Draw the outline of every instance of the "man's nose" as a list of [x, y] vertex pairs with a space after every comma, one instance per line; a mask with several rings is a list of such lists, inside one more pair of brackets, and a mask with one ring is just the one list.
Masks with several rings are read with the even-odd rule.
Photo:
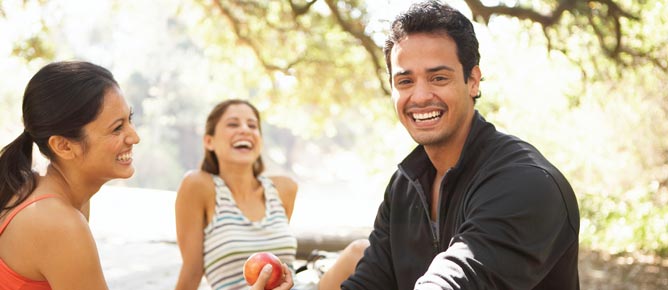
[[432, 99], [434, 97], [434, 93], [432, 88], [426, 80], [416, 80], [414, 88], [413, 93], [412, 99], [415, 101], [426, 100]]

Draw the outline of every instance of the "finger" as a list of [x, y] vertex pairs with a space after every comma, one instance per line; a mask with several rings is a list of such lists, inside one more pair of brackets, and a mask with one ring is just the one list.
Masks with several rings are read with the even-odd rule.
[[270, 264], [266, 264], [262, 269], [257, 279], [255, 284], [249, 289], [254, 290], [260, 290], [264, 289], [267, 282], [271, 275], [272, 271], [272, 267]]
[[282, 266], [283, 273], [282, 282], [278, 287], [273, 289], [274, 290], [287, 290], [291, 289], [294, 285], [292, 278], [292, 273], [290, 269], [288, 268], [287, 264], [283, 263]]
[[292, 272], [288, 267], [287, 264], [283, 263], [282, 265], [284, 276], [284, 281], [288, 283], [291, 287], [293, 285]]

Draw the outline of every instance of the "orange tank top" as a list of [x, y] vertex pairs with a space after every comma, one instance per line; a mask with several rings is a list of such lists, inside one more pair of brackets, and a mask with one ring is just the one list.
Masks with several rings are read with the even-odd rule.
[[[0, 261], [0, 290], [52, 290], [47, 281], [36, 281], [22, 276], [11, 269], [7, 266], [1, 258]], [[58, 196], [54, 194], [49, 194], [26, 200], [9, 213], [9, 214], [5, 220], [0, 226], [0, 235], [1, 235], [10, 222], [16, 215], [16, 214], [29, 205], [43, 199]]]

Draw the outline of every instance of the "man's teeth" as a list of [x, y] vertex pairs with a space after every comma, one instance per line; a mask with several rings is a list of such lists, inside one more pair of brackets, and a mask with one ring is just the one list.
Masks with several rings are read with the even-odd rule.
[[116, 160], [119, 161], [127, 161], [131, 160], [132, 156], [132, 153], [128, 152], [129, 153], [120, 154], [122, 155], [117, 156]]
[[413, 113], [413, 118], [417, 121], [422, 121], [435, 118], [440, 117], [442, 113], [439, 111], [431, 111], [433, 112], [423, 113]]
[[233, 144], [233, 147], [236, 148], [252, 148], [252, 143], [244, 140], [245, 141], [238, 141]]

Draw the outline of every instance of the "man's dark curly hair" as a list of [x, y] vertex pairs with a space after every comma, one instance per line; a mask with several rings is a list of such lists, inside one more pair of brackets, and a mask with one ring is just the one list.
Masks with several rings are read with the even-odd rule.
[[390, 77], [390, 85], [392, 82], [391, 51], [395, 44], [399, 42], [409, 35], [419, 33], [446, 34], [454, 40], [456, 44], [458, 58], [463, 68], [465, 82], [467, 82], [473, 68], [479, 64], [480, 57], [478, 41], [471, 21], [460, 12], [448, 5], [435, 0], [430, 0], [411, 5], [409, 9], [396, 17], [391, 26], [391, 31], [385, 43], [384, 49], [385, 59]]

